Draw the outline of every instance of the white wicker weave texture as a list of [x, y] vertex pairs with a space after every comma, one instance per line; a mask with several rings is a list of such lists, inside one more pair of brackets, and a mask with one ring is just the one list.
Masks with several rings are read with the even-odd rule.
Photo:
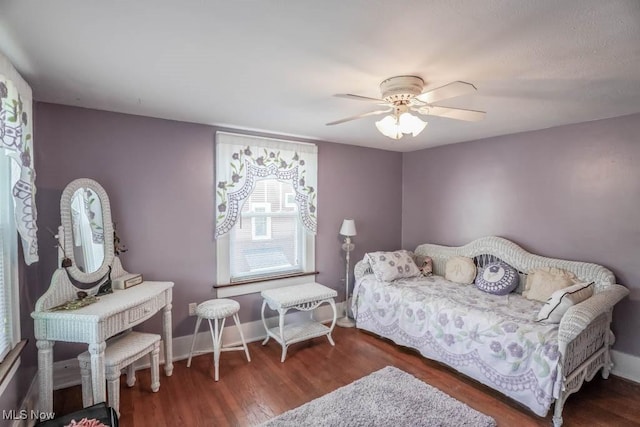
[[221, 319], [232, 315], [238, 312], [240, 308], [239, 302], [229, 299], [214, 299], [203, 302], [196, 307], [196, 315], [206, 319]]

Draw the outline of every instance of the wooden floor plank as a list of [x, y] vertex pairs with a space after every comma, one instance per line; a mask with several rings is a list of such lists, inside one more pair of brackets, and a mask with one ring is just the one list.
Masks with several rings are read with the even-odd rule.
[[[149, 370], [137, 371], [138, 380], [132, 389], [127, 387], [123, 376], [121, 384], [121, 427], [169, 426], [183, 425], [196, 426], [238, 426], [257, 425], [277, 415], [330, 392], [370, 373], [389, 365], [398, 367], [477, 410], [495, 418], [499, 426], [551, 426], [551, 413], [545, 418], [538, 417], [522, 406], [491, 389], [443, 365], [423, 358], [415, 351], [398, 346], [389, 341], [355, 329], [336, 328], [333, 335], [336, 342], [336, 347], [331, 347], [326, 338], [318, 338], [291, 346], [285, 363], [280, 362], [281, 347], [272, 340], [263, 347], [259, 341], [249, 345], [252, 361], [248, 364], [243, 352], [223, 352], [220, 361], [220, 382], [213, 381], [213, 362], [210, 354], [194, 357], [191, 368], [186, 368], [186, 360], [174, 363], [174, 375], [168, 378], [161, 374], [161, 386], [158, 393], [151, 393]], [[606, 381], [598, 375], [577, 393], [569, 397], [564, 410], [564, 426], [640, 426], [640, 385], [612, 376]], [[58, 416], [82, 408], [81, 390], [79, 386], [54, 392], [54, 407]]]

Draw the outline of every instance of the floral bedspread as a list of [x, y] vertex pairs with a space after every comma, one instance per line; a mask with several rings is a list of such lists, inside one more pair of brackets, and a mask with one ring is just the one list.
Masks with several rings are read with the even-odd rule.
[[561, 380], [558, 376], [559, 355], [557, 342], [558, 324], [535, 323], [535, 317], [543, 303], [529, 300], [515, 293], [504, 296], [492, 295], [479, 290], [473, 285], [456, 284], [438, 276], [402, 279], [391, 282], [380, 282], [372, 275], [367, 275], [358, 280], [354, 289], [353, 308], [358, 328], [368, 330], [402, 345], [417, 349], [425, 357], [442, 362], [524, 404], [538, 415], [545, 416], [554, 398], [558, 396]]

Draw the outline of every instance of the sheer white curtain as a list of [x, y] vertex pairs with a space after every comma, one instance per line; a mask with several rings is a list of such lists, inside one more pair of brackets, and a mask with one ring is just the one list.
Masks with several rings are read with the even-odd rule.
[[0, 52], [0, 148], [3, 148], [7, 156], [12, 159], [11, 188], [17, 230], [21, 237], [23, 245], [25, 262], [29, 265], [39, 260], [38, 256], [35, 195], [35, 171], [33, 166], [32, 97], [31, 89], [4, 55]]
[[227, 234], [240, 219], [242, 204], [252, 194], [257, 181], [269, 178], [292, 184], [295, 194], [294, 198], [302, 224], [308, 232], [315, 234], [317, 229], [317, 146], [313, 144], [295, 142], [223, 132], [216, 132], [216, 238]]

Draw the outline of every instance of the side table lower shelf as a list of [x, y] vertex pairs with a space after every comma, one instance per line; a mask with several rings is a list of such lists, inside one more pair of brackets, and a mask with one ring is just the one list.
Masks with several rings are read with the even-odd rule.
[[[288, 324], [283, 327], [284, 341], [280, 336], [280, 327], [275, 327], [271, 328], [267, 331], [268, 335], [277, 341], [278, 343], [287, 345], [330, 334], [332, 330], [327, 326], [312, 320], [308, 320], [303, 322]], [[330, 342], [333, 339], [329, 336]]]

